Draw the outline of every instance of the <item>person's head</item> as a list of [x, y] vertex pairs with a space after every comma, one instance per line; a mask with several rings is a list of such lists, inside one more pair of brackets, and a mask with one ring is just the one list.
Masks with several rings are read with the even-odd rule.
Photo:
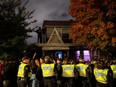
[[40, 30], [41, 30], [41, 27], [37, 28]]
[[92, 60], [90, 64], [91, 65], [94, 67], [98, 67], [97, 66], [98, 61], [96, 60]]
[[35, 59], [35, 64], [38, 65], [40, 64], [38, 59]]
[[30, 60], [30, 57], [25, 56], [22, 58], [22, 62], [29, 64]]
[[68, 62], [67, 58], [66, 60], [65, 58], [62, 63], [65, 64], [69, 63]]
[[61, 59], [59, 58], [57, 58], [57, 62], [56, 60], [57, 64], [59, 64], [61, 63]]
[[74, 64], [74, 60], [72, 59], [70, 59], [69, 62], [70, 64]]
[[79, 61], [79, 63], [84, 63], [84, 59], [80, 58]]
[[44, 61], [41, 57], [40, 59], [40, 63], [43, 64], [44, 62]]
[[99, 60], [97, 64], [97, 67], [103, 69], [105, 68], [105, 64], [103, 60]]
[[92, 64], [97, 64], [97, 61], [96, 60], [92, 60], [91, 63]]
[[50, 57], [49, 56], [45, 56], [44, 59], [45, 63], [46, 62], [50, 61]]

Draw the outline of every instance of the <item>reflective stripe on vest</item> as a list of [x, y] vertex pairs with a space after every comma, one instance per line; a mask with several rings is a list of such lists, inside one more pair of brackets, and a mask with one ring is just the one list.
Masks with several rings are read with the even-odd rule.
[[64, 77], [74, 77], [74, 65], [68, 65], [70, 64], [66, 65], [62, 65], [63, 72], [62, 75]]
[[113, 72], [113, 78], [116, 78], [116, 65], [112, 65], [110, 66]]
[[88, 66], [87, 64], [80, 63], [76, 65], [77, 68], [79, 72], [79, 75], [83, 77], [86, 77], [86, 70]]
[[43, 77], [49, 77], [54, 76], [54, 64], [42, 64], [41, 69], [42, 67], [42, 71]]
[[23, 63], [22, 63], [19, 65], [17, 77], [24, 77], [24, 69], [27, 64]]
[[96, 69], [98, 68], [94, 69], [94, 74], [97, 81], [103, 84], [107, 84], [107, 79], [108, 69], [103, 69], [105, 70], [100, 69]]

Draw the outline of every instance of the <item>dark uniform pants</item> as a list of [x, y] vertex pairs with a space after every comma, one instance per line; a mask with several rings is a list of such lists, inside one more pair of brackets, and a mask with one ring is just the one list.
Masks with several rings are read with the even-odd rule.
[[18, 78], [17, 81], [18, 87], [30, 87], [29, 84], [30, 83], [24, 80], [26, 79], [22, 78]]
[[75, 79], [71, 77], [66, 78], [68, 77], [63, 77], [63, 82], [62, 83], [63, 87], [75, 87]]
[[116, 79], [113, 79], [113, 86], [111, 87], [115, 87], [116, 85]]
[[75, 82], [76, 86], [81, 87], [89, 87], [89, 84], [86, 77], [79, 76], [77, 81], [76, 84]]
[[103, 84], [98, 82], [96, 82], [96, 87], [108, 87], [108, 85], [107, 84]]
[[47, 78], [43, 78], [44, 86], [45, 87], [56, 87], [56, 81], [55, 77], [45, 77]]

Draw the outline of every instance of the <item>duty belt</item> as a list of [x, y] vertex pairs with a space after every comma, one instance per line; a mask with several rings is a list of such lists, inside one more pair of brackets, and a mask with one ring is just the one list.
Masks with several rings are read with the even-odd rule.
[[24, 77], [18, 77], [18, 80], [24, 80]]

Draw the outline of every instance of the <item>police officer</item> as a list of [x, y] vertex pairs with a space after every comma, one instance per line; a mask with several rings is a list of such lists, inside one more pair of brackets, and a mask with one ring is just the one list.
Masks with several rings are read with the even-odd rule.
[[54, 71], [55, 67], [54, 69], [55, 65], [54, 63], [50, 61], [50, 57], [49, 56], [45, 56], [44, 61], [46, 62], [43, 64], [41, 64], [42, 74], [43, 75], [44, 87], [56, 87], [56, 83], [55, 72], [54, 73], [55, 69]]
[[113, 73], [113, 86], [111, 87], [115, 87], [116, 85], [116, 59], [114, 60], [113, 60], [112, 64], [110, 66]]
[[[74, 73], [76, 68], [75, 67], [74, 63], [71, 62], [71, 60], [69, 64], [67, 59], [64, 59], [63, 62], [62, 67], [62, 71], [63, 83], [63, 87], [75, 87], [75, 83], [74, 85], [75, 81], [75, 73]], [[70, 65], [70, 63], [71, 63], [71, 64]]]
[[79, 77], [78, 80], [79, 78], [78, 83], [79, 83], [78, 86], [81, 87], [88, 87], [87, 79], [86, 70], [88, 66], [88, 64], [85, 64], [83, 59], [81, 58], [80, 57], [79, 62], [80, 63], [76, 64], [76, 67], [79, 73]]
[[25, 55], [22, 59], [22, 61], [20, 65], [19, 65], [17, 77], [19, 77], [17, 79], [18, 87], [30, 87], [29, 82], [30, 84], [30, 78], [32, 74], [32, 71], [29, 65], [30, 61], [30, 58], [26, 56]]
[[94, 69], [94, 73], [96, 81], [96, 87], [111, 87], [108, 85], [110, 81], [112, 76], [109, 70], [109, 68], [108, 70], [105, 66], [104, 68], [104, 61], [101, 61], [101, 59], [98, 63], [97, 68]]

